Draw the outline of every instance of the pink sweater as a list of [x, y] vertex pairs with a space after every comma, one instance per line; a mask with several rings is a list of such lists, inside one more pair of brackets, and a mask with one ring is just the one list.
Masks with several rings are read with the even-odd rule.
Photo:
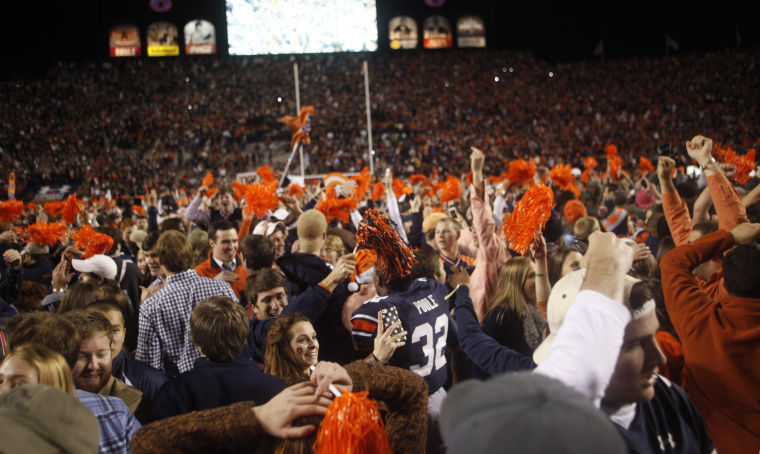
[[475, 187], [471, 185], [470, 190], [471, 207], [474, 225], [479, 244], [476, 255], [476, 265], [470, 279], [470, 295], [478, 320], [482, 322], [483, 318], [488, 310], [488, 303], [498, 280], [499, 268], [510, 258], [504, 239], [497, 234], [490, 204], [478, 196]]

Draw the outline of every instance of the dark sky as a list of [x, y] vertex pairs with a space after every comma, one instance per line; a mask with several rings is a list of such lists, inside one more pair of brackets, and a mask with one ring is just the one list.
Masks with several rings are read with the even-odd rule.
[[[388, 49], [387, 24], [390, 18], [399, 14], [411, 15], [420, 23], [428, 15], [441, 14], [453, 21], [463, 14], [478, 14], [486, 20], [488, 48], [533, 50], [538, 58], [550, 61], [570, 61], [590, 58], [595, 45], [603, 38], [606, 58], [647, 55], [656, 56], [664, 54], [665, 34], [669, 35], [679, 43], [679, 52], [686, 53], [736, 47], [737, 29], [743, 48], [758, 48], [760, 31], [747, 6], [740, 6], [738, 1], [713, 3], [710, 9], [701, 10], [696, 2], [646, 2], [626, 3], [611, 0], [602, 6], [544, 2], [516, 2], [489, 0], [445, 0], [443, 6], [436, 8], [427, 7], [424, 0], [378, 0], [379, 49]], [[170, 12], [158, 13], [151, 11], [148, 0], [85, 0], [48, 2], [19, 0], [2, 2], [2, 35], [5, 55], [2, 70], [2, 77], [43, 74], [57, 60], [76, 61], [98, 61], [108, 58], [107, 31], [111, 26], [121, 22], [134, 22], [143, 32], [149, 23], [166, 19], [179, 25], [199, 17], [207, 18], [217, 25], [218, 48], [221, 55], [227, 53], [224, 0], [173, 0]]]

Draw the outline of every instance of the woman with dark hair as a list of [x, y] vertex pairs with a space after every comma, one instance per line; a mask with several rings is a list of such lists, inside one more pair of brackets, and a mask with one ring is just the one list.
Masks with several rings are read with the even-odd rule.
[[548, 275], [551, 286], [554, 286], [559, 279], [570, 272], [577, 270], [581, 268], [580, 263], [582, 255], [578, 250], [563, 245], [554, 251], [549, 258], [548, 265]]

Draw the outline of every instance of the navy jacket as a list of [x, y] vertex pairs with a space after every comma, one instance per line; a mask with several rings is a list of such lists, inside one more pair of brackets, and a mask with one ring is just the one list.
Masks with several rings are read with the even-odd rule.
[[[321, 316], [327, 306], [327, 302], [331, 295], [329, 291], [322, 286], [316, 285], [304, 292], [292, 301], [283, 309], [282, 314], [296, 311], [304, 314], [313, 322]], [[264, 363], [264, 354], [266, 346], [266, 336], [275, 318], [267, 319], [255, 319], [250, 321], [248, 338], [247, 343], [247, 351], [255, 362], [262, 364]]]
[[278, 378], [260, 371], [257, 365], [242, 352], [238, 357], [226, 363], [214, 363], [205, 358], [199, 358], [195, 361], [194, 368], [165, 383], [160, 390], [154, 402], [153, 409], [154, 418], [160, 419], [191, 412], [219, 407], [242, 401], [253, 401], [257, 404], [264, 404], [285, 388], [286, 384]]
[[510, 371], [527, 370], [535, 369], [536, 365], [530, 356], [526, 356], [500, 344], [491, 337], [484, 333], [479, 324], [469, 294], [469, 289], [465, 287], [460, 287], [455, 294], [455, 315], [460, 345], [473, 364], [473, 375], [478, 378], [484, 379], [490, 376]]
[[168, 379], [163, 372], [128, 356], [124, 352], [120, 352], [112, 362], [112, 375], [117, 378], [139, 390], [148, 397], [153, 400], [161, 387]]
[[[342, 324], [342, 311], [343, 305], [350, 294], [347, 288], [347, 280], [336, 287], [329, 299], [327, 307], [322, 315], [315, 321], [314, 326], [320, 342], [320, 360], [333, 361], [343, 365], [359, 357], [353, 349], [350, 334]], [[297, 296], [320, 282], [331, 272], [331, 268], [321, 259], [313, 254], [294, 253], [283, 256], [276, 261], [292, 286], [293, 294]]]

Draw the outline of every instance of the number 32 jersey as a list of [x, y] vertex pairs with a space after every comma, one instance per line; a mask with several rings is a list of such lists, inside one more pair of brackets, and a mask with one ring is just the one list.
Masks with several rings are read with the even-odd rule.
[[435, 280], [421, 278], [414, 281], [407, 291], [372, 298], [367, 301], [354, 312], [351, 318], [352, 324], [352, 338], [356, 349], [365, 352], [372, 351], [378, 323], [378, 311], [396, 306], [403, 330], [407, 332], [406, 344], [395, 351], [388, 364], [410, 370], [421, 376], [427, 382], [430, 395], [443, 386], [447, 378], [446, 355], [446, 345], [449, 326], [448, 305], [444, 299], [446, 292], [446, 286]]

